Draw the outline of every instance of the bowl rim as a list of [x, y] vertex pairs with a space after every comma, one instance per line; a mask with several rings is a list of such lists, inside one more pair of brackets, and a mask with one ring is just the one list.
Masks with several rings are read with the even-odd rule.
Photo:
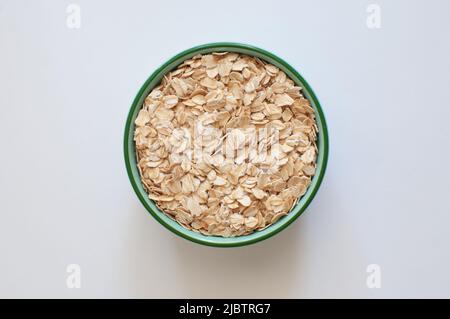
[[[180, 52], [165, 62], [150, 75], [141, 87], [133, 101], [127, 116], [124, 135], [124, 157], [127, 174], [131, 184], [138, 198], [149, 213], [162, 225], [175, 234], [192, 242], [204, 245], [218, 247], [235, 247], [249, 245], [269, 238], [280, 232], [295, 221], [307, 208], [315, 196], [323, 180], [328, 162], [329, 144], [328, 128], [322, 108], [310, 85], [304, 79], [291, 65], [276, 55], [263, 49], [247, 44], [232, 42], [216, 42], [196, 46]], [[159, 83], [162, 76], [179, 65], [183, 61], [198, 54], [222, 51], [236, 52], [258, 57], [276, 65], [286, 73], [296, 84], [301, 86], [304, 94], [310, 101], [316, 113], [316, 122], [319, 129], [318, 136], [318, 145], [319, 153], [317, 159], [317, 170], [307, 191], [286, 216], [263, 230], [247, 235], [231, 237], [208, 236], [185, 228], [161, 211], [148, 196], [143, 188], [136, 163], [133, 135], [134, 135], [134, 121], [139, 109], [141, 108], [143, 99]]]

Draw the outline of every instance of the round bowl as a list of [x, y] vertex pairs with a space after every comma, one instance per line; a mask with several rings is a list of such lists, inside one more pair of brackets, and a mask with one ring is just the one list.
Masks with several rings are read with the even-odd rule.
[[[279, 57], [265, 50], [245, 44], [220, 42], [222, 43], [213, 43], [197, 46], [182, 52], [171, 58], [160, 67], [148, 78], [139, 91], [132, 104], [126, 122], [124, 138], [124, 153], [127, 172], [133, 188], [139, 199], [150, 214], [161, 224], [174, 233], [193, 242], [205, 245], [220, 247], [233, 247], [251, 244], [268, 238], [280, 232], [298, 218], [312, 201], [320, 186], [326, 169], [328, 154], [328, 133], [324, 115], [318, 100], [309, 85], [295, 69]], [[227, 238], [215, 236], [207, 236], [187, 229], [182, 226], [163, 213], [148, 196], [142, 185], [136, 162], [135, 149], [133, 137], [135, 128], [134, 123], [138, 113], [142, 106], [145, 98], [154, 87], [158, 85], [164, 75], [175, 68], [185, 60], [197, 55], [221, 51], [235, 52], [257, 57], [276, 66], [286, 73], [298, 86], [302, 87], [303, 94], [310, 102], [315, 111], [318, 130], [318, 139], [317, 143], [318, 149], [316, 172], [307, 191], [290, 212], [275, 223], [263, 230], [247, 235]]]

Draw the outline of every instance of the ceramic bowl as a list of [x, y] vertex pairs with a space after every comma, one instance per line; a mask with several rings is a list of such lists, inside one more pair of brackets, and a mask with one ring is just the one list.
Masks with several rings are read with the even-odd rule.
[[[193, 242], [206, 245], [220, 247], [233, 247], [251, 244], [268, 238], [280, 232], [293, 222], [302, 214], [313, 199], [317, 192], [323, 179], [327, 163], [329, 145], [327, 128], [324, 115], [318, 100], [311, 88], [299, 73], [285, 61], [272, 53], [250, 45], [235, 43], [212, 43], [194, 47], [175, 55], [150, 75], [137, 94], [131, 106], [126, 122], [124, 138], [124, 153], [127, 172], [132, 186], [137, 196], [148, 212], [161, 224], [174, 233]], [[296, 204], [290, 213], [262, 231], [258, 231], [251, 234], [237, 237], [227, 238], [212, 236], [208, 236], [186, 229], [163, 213], [148, 196], [142, 185], [136, 162], [135, 149], [133, 138], [133, 133], [135, 129], [134, 122], [145, 98], [154, 87], [158, 85], [164, 75], [175, 68], [185, 60], [199, 54], [204, 54], [223, 51], [235, 52], [257, 57], [276, 66], [286, 73], [298, 86], [302, 87], [303, 94], [310, 102], [315, 111], [318, 130], [318, 151], [316, 172], [306, 193]]]

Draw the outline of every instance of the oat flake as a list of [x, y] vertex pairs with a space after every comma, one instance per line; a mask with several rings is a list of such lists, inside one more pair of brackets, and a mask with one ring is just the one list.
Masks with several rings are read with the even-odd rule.
[[[266, 228], [288, 214], [297, 201], [305, 194], [316, 171], [317, 149], [316, 140], [318, 135], [314, 111], [298, 86], [277, 67], [254, 57], [235, 53], [217, 52], [211, 54], [199, 55], [185, 61], [175, 70], [166, 74], [161, 83], [149, 93], [136, 119], [134, 136], [138, 166], [142, 183], [149, 196], [163, 212], [186, 228], [203, 234], [227, 237], [245, 235]], [[196, 158], [195, 150], [201, 148], [203, 158]], [[194, 139], [195, 134], [203, 134], [201, 141]]]

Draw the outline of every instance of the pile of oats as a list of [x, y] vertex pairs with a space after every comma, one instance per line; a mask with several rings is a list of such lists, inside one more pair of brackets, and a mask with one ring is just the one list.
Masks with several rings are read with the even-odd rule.
[[313, 110], [309, 102], [301, 93], [301, 89], [278, 68], [257, 58], [235, 53], [221, 52], [204, 55], [199, 55], [185, 61], [175, 70], [167, 74], [160, 83], [147, 97], [135, 121], [135, 141], [137, 160], [143, 186], [159, 208], [186, 228], [206, 234], [225, 237], [245, 235], [266, 228], [288, 213], [296, 203], [305, 193], [315, 172], [317, 151], [316, 140], [318, 131]]

